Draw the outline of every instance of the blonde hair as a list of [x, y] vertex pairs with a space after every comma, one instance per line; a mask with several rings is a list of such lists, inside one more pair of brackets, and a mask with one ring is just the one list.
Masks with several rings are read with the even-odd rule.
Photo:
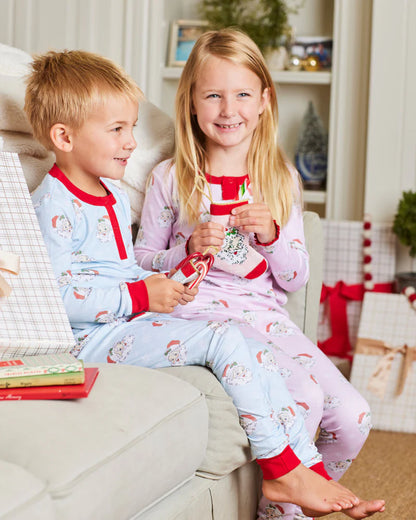
[[186, 63], [180, 79], [176, 97], [176, 137], [174, 162], [176, 166], [180, 212], [181, 218], [193, 223], [197, 222], [202, 198], [201, 192], [206, 184], [204, 173], [207, 157], [204, 147], [205, 137], [198, 125], [197, 119], [192, 113], [194, 87], [202, 68], [210, 56], [221, 58], [246, 67], [260, 78], [262, 92], [268, 88], [270, 100], [260, 117], [251, 142], [247, 158], [249, 175], [255, 201], [263, 201], [268, 205], [276, 222], [282, 226], [286, 224], [290, 215], [294, 197], [299, 197], [301, 186], [294, 186], [287, 159], [278, 145], [278, 106], [275, 86], [262, 55], [255, 43], [242, 31], [230, 28], [217, 31], [209, 31], [201, 35], [195, 44]]
[[143, 99], [143, 94], [135, 82], [118, 66], [110, 60], [97, 54], [79, 50], [65, 51], [60, 52], [52, 51], [35, 57], [31, 65], [31, 71], [27, 79], [24, 109], [34, 132], [34, 136], [48, 149], [54, 149], [49, 134], [53, 125], [57, 123], [67, 124], [78, 130], [83, 125], [93, 109], [108, 96], [119, 95], [137, 103]]

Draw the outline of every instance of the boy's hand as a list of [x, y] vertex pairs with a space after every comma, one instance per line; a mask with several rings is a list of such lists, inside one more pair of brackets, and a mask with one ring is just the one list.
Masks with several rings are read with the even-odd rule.
[[185, 287], [180, 283], [169, 279], [163, 274], [156, 274], [143, 279], [148, 292], [149, 306], [149, 311], [161, 313], [171, 313], [181, 300], [185, 291]]
[[250, 204], [246, 204], [235, 208], [231, 211], [232, 215], [230, 217], [230, 225], [234, 226], [248, 233], [252, 232], [256, 234], [258, 240], [262, 243], [266, 244], [273, 241], [276, 237], [276, 228], [270, 211], [267, 205], [263, 203], [254, 203]]
[[188, 243], [189, 254], [192, 254], [196, 252], [204, 253], [209, 247], [213, 247], [215, 251], [210, 251], [213, 253], [221, 248], [225, 237], [224, 228], [221, 224], [212, 222], [203, 223], [197, 224]]
[[198, 292], [198, 288], [197, 286], [191, 289], [190, 289], [186, 286], [185, 285], [185, 290], [179, 302], [180, 305], [185, 305], [190, 302], [193, 301]]
[[[184, 293], [183, 293], [181, 298], [178, 303], [182, 305], [184, 305], [194, 300], [195, 297], [198, 292], [198, 288], [197, 286], [191, 289], [189, 289], [185, 284], [184, 289]], [[177, 271], [176, 269], [172, 268], [169, 272], [169, 278], [171, 278]]]

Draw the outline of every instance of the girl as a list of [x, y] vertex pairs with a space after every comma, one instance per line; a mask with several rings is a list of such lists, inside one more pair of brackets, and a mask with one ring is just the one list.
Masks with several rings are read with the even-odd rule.
[[[173, 267], [187, 254], [209, 250], [216, 253], [214, 266], [200, 286], [197, 299], [182, 308], [176, 308], [174, 315], [189, 319], [197, 317], [237, 324], [245, 336], [260, 340], [269, 346], [265, 351], [252, 353], [259, 364], [271, 370], [277, 364], [300, 410], [304, 413], [311, 440], [321, 426], [317, 443], [327, 471], [333, 479], [339, 479], [361, 449], [370, 429], [369, 406], [328, 359], [291, 321], [284, 307], [287, 299], [284, 291], [296, 291], [308, 281], [308, 254], [305, 248], [301, 204], [301, 185], [296, 171], [289, 163], [277, 145], [277, 103], [275, 87], [260, 51], [248, 36], [237, 30], [208, 31], [198, 39], [186, 63], [179, 83], [176, 100], [176, 147], [174, 159], [157, 165], [150, 178], [134, 253], [140, 265], [148, 270], [165, 271]], [[302, 518], [300, 510], [293, 505], [273, 503], [263, 497], [259, 508], [258, 519], [284, 518], [289, 519]], [[366, 509], [363, 518], [377, 510]]]

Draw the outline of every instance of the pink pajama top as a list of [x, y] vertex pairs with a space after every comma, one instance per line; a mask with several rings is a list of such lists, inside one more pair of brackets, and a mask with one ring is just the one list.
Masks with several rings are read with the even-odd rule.
[[[250, 325], [267, 335], [285, 336], [299, 333], [298, 329], [288, 318], [287, 313], [283, 307], [287, 300], [286, 291], [295, 291], [305, 285], [309, 276], [309, 257], [305, 247], [302, 212], [300, 204], [294, 204], [288, 223], [281, 229], [277, 240], [267, 245], [260, 244], [254, 235], [250, 233], [249, 244], [268, 261], [268, 269], [260, 277], [250, 280], [215, 268], [215, 264], [199, 287], [199, 292], [194, 301], [184, 306], [179, 305], [174, 312], [175, 316], [184, 318], [217, 319], [242, 325]], [[166, 271], [175, 266], [186, 256], [186, 243], [195, 227], [179, 221], [179, 212], [175, 166], [169, 160], [158, 164], [152, 172], [143, 207], [140, 226], [134, 248], [134, 252], [139, 265], [147, 270]], [[247, 180], [247, 176], [237, 177], [214, 177], [207, 175], [209, 184], [200, 209], [200, 222], [210, 220], [209, 208], [211, 200], [218, 201], [236, 198], [242, 184]], [[297, 173], [292, 171], [294, 178]]]

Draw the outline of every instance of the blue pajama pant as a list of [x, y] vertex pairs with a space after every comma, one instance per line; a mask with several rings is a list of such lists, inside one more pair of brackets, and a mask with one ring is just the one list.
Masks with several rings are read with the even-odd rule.
[[309, 467], [321, 461], [321, 456], [310, 439], [302, 415], [298, 410], [280, 375], [278, 366], [266, 346], [253, 339], [246, 339], [236, 327], [219, 322], [193, 321], [174, 318], [167, 315], [155, 314], [128, 322], [120, 320], [100, 325], [88, 330], [74, 330], [79, 352], [78, 357], [87, 362], [113, 362], [152, 368], [159, 368], [171, 366], [198, 365], [209, 367], [232, 399], [250, 443], [253, 455], [257, 459], [271, 458], [279, 455], [289, 445], [303, 464]]

